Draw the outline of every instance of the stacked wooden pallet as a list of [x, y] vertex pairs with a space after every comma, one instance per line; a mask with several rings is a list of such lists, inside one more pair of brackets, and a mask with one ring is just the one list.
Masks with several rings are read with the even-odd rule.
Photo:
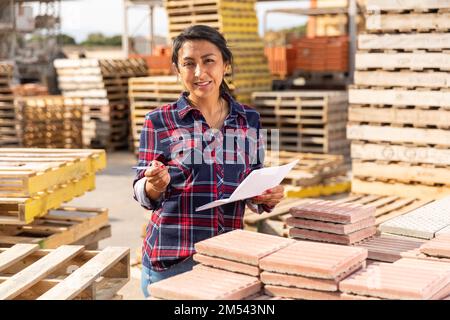
[[85, 192], [95, 188], [95, 173], [106, 167], [106, 159], [104, 150], [60, 149], [2, 148], [0, 156], [0, 224], [29, 224], [37, 217], [45, 216], [49, 210], [58, 208], [64, 202], [69, 201]]
[[448, 89], [450, 76], [450, 32], [449, 12], [450, 5], [449, 1], [391, 1], [369, 0], [366, 28], [368, 33], [359, 37], [359, 50], [356, 56], [355, 86], [349, 90], [350, 109], [347, 135], [352, 141], [351, 151], [353, 160], [353, 171], [352, 192], [365, 193], [406, 197], [435, 199], [450, 194], [450, 93]]
[[16, 85], [12, 86], [13, 95], [21, 97], [26, 96], [38, 96], [49, 95], [47, 86], [42, 85], [40, 84], [32, 83], [28, 83], [26, 84]]
[[17, 117], [16, 127], [21, 146], [26, 147], [55, 148], [82, 148], [82, 99], [78, 98], [71, 98], [60, 96], [36, 96], [34, 97], [15, 97], [16, 119]]
[[0, 147], [7, 146], [19, 146], [19, 141], [17, 136], [16, 125], [16, 119], [14, 107], [14, 98], [10, 86], [11, 81], [13, 72], [13, 65], [8, 63], [0, 63]]
[[[343, 91], [280, 91], [276, 92], [253, 92], [252, 97], [252, 103], [261, 115], [262, 129], [268, 129], [268, 148], [277, 148], [276, 142], [279, 141], [279, 149], [291, 151], [321, 153], [349, 155], [349, 143], [346, 139], [345, 129], [347, 120], [347, 93]], [[277, 131], [280, 137], [276, 136]]]
[[147, 75], [147, 68], [144, 59], [109, 60], [103, 59], [79, 59], [75, 60], [67, 59], [55, 60], [54, 64], [57, 70], [59, 87], [62, 91], [64, 96], [83, 99], [83, 145], [87, 147], [104, 148], [113, 150], [128, 147], [129, 122], [128, 78]]
[[108, 247], [100, 251], [89, 251], [80, 245], [65, 245], [53, 250], [39, 250], [39, 246], [35, 244], [18, 244], [10, 248], [0, 248], [0, 271], [2, 275], [0, 282], [0, 300], [18, 299], [23, 300], [99, 300], [120, 299], [116, 293], [130, 280], [130, 253], [129, 248], [119, 247]]
[[149, 112], [165, 104], [172, 103], [178, 99], [183, 90], [183, 87], [176, 76], [154, 76], [150, 77], [135, 77], [129, 79], [129, 96], [131, 111], [131, 125], [133, 145], [136, 154], [139, 150], [139, 146], [140, 134], [144, 123], [145, 115]]
[[264, 54], [264, 45], [258, 34], [258, 24], [255, 6], [256, 0], [165, 0], [165, 7], [168, 14], [169, 26], [169, 35], [172, 40], [184, 29], [193, 24], [203, 24], [215, 28], [224, 35], [234, 56], [234, 65], [232, 77], [228, 77], [228, 82], [236, 88], [235, 95], [238, 100], [243, 103], [251, 103], [251, 92], [269, 90], [271, 86], [271, 78], [267, 60]]

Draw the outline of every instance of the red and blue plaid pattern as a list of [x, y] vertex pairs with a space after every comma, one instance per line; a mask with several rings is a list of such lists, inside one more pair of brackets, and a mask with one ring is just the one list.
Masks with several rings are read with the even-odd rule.
[[[195, 213], [195, 208], [216, 200], [229, 197], [244, 178], [253, 170], [262, 167], [264, 155], [264, 147], [258, 112], [251, 108], [240, 104], [227, 94], [223, 96], [229, 103], [230, 110], [220, 134], [212, 132], [200, 112], [188, 104], [187, 93], [183, 93], [177, 102], [163, 106], [147, 114], [140, 139], [139, 166], [148, 166], [152, 160], [160, 161], [169, 167], [171, 181], [167, 189], [157, 201], [150, 200], [151, 206], [145, 208], [153, 210], [143, 245], [143, 265], [157, 271], [162, 271], [194, 254], [194, 244], [221, 233], [243, 228], [243, 219], [246, 201], [239, 201]], [[144, 170], [138, 170], [133, 184], [144, 176]], [[259, 210], [271, 211], [270, 207], [260, 206]]]

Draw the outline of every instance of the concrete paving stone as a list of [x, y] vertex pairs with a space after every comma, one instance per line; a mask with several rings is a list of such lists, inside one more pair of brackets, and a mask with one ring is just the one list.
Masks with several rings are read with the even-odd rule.
[[235, 230], [202, 241], [195, 244], [195, 248], [196, 252], [205, 255], [216, 257], [248, 264], [258, 266], [260, 259], [270, 254], [295, 242], [295, 240], [286, 238], [243, 230]]
[[307, 229], [291, 228], [289, 231], [289, 236], [293, 238], [324, 242], [334, 243], [339, 244], [348, 245], [359, 242], [376, 234], [377, 230], [375, 226], [373, 227], [366, 228], [347, 235], [340, 235], [318, 231], [308, 230]]
[[439, 257], [450, 258], [450, 235], [445, 234], [441, 234], [435, 238], [423, 244], [420, 248], [421, 253], [425, 254], [429, 256]]
[[198, 300], [239, 300], [255, 294], [261, 291], [262, 285], [258, 278], [250, 276], [203, 266], [197, 267], [192, 270], [164, 280], [154, 283], [149, 286], [149, 291], [150, 295], [157, 298], [173, 300]]
[[418, 248], [407, 251], [401, 253], [402, 258], [407, 258], [423, 260], [438, 261], [443, 262], [450, 263], [450, 259], [448, 258], [431, 256], [424, 254], [420, 251], [420, 248]]
[[296, 241], [295, 243], [272, 254], [260, 260], [260, 268], [265, 271], [325, 279], [337, 279], [339, 276], [353, 267], [365, 261], [367, 257], [367, 249], [338, 245], [304, 241]]
[[311, 201], [303, 203], [290, 209], [290, 212], [293, 217], [307, 219], [346, 224], [353, 223], [363, 220], [375, 215], [375, 207], [353, 203], [341, 203], [329, 200], [311, 200]]
[[321, 291], [315, 290], [296, 288], [290, 288], [286, 287], [269, 285], [264, 285], [264, 291], [267, 295], [283, 297], [296, 299], [309, 300], [340, 300], [340, 292]]
[[260, 272], [259, 267], [247, 264], [237, 262], [220, 258], [214, 257], [209, 256], [196, 253], [193, 257], [195, 261], [196, 261], [204, 265], [224, 270], [245, 274], [252, 276], [259, 276]]
[[342, 224], [320, 221], [290, 217], [286, 222], [288, 226], [304, 229], [319, 231], [336, 234], [340, 234], [342, 235], [349, 234], [368, 227], [375, 226], [375, 217], [370, 217], [359, 221], [355, 223], [347, 224]]
[[362, 241], [362, 242], [354, 244], [354, 246], [359, 247], [366, 248], [368, 251], [368, 259], [385, 262], [393, 262], [397, 260], [401, 259], [401, 253], [414, 249], [418, 248], [425, 242], [422, 240], [418, 240], [394, 237], [385, 235], [379, 235]]
[[436, 232], [435, 236], [441, 235], [444, 234], [449, 234], [450, 236], [450, 225], [442, 229], [437, 232]]
[[354, 272], [364, 267], [365, 267], [364, 263], [359, 263], [358, 265], [354, 266], [345, 272], [341, 274], [335, 279], [324, 279], [300, 276], [298, 275], [293, 275], [283, 274], [265, 271], [261, 273], [260, 277], [261, 281], [264, 285], [272, 285], [288, 287], [295, 287], [299, 288], [316, 290], [325, 291], [337, 291], [339, 282]]
[[385, 232], [393, 234], [397, 234], [426, 239], [432, 239], [440, 231], [450, 226], [450, 196], [448, 197], [434, 201], [422, 207], [416, 209], [403, 215], [387, 221], [381, 224], [379, 228], [381, 232]]
[[339, 287], [340, 291], [352, 294], [377, 297], [389, 299], [431, 299], [444, 288], [448, 285], [450, 278], [448, 271], [443, 268], [439, 269], [435, 268], [430, 272], [431, 267], [423, 267], [415, 265], [406, 265], [396, 264], [398, 261], [392, 264], [388, 263], [379, 263], [370, 265], [364, 270], [357, 272], [340, 282]]
[[342, 300], [383, 300], [380, 298], [368, 296], [357, 295], [348, 293], [341, 293], [340, 298]]
[[246, 298], [243, 300], [293, 300], [290, 298], [288, 298], [271, 296], [264, 294], [264, 291], [261, 292]]

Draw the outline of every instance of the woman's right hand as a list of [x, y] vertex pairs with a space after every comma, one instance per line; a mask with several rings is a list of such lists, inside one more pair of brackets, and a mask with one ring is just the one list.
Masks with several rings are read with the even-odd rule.
[[147, 168], [144, 174], [147, 179], [147, 186], [152, 190], [160, 193], [165, 191], [167, 187], [170, 182], [170, 176], [168, 172], [168, 168], [162, 163], [156, 160], [153, 160], [150, 168]]

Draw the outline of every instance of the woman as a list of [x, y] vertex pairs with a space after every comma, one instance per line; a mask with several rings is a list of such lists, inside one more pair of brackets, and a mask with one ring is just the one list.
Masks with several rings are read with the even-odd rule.
[[255, 198], [239, 201], [202, 211], [194, 211], [200, 206], [215, 200], [229, 197], [243, 179], [253, 170], [262, 167], [264, 151], [260, 131], [259, 114], [253, 109], [239, 103], [231, 97], [223, 76], [232, 65], [232, 53], [227, 47], [224, 37], [214, 29], [206, 26], [198, 25], [187, 28], [174, 39], [172, 61], [185, 88], [178, 101], [161, 107], [147, 114], [140, 140], [139, 166], [152, 166], [138, 171], [134, 183], [134, 197], [145, 208], [153, 210], [144, 242], [142, 260], [142, 288], [144, 295], [148, 297], [147, 285], [192, 269], [194, 262], [192, 258], [195, 243], [222, 233], [243, 227], [243, 217], [246, 204], [255, 212], [270, 211], [283, 197], [283, 186], [278, 186]]

